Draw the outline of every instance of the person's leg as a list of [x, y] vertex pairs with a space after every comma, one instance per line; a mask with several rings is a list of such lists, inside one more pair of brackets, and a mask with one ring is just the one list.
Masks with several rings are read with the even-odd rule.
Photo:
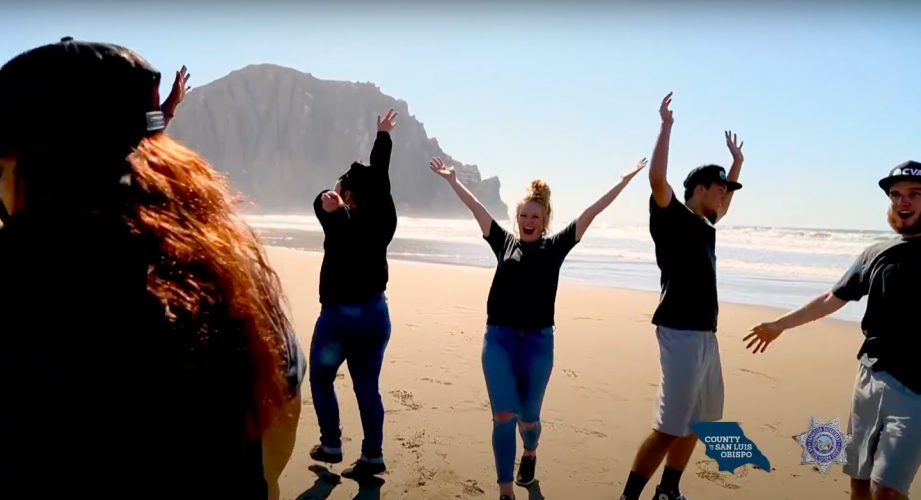
[[847, 461], [842, 471], [851, 478], [851, 500], [872, 500], [871, 474], [879, 440], [882, 423], [882, 416], [879, 411], [882, 400], [881, 385], [873, 380], [870, 370], [861, 364], [858, 368], [852, 400], [852, 405], [846, 432], [852, 436], [852, 440], [846, 447]]
[[519, 432], [522, 438], [524, 450], [516, 480], [519, 485], [526, 486], [534, 481], [536, 462], [536, 451], [541, 433], [540, 412], [553, 367], [554, 333], [553, 328], [526, 332], [518, 354], [518, 385], [521, 402], [518, 420]]
[[659, 327], [657, 333], [660, 354], [661, 378], [653, 413], [653, 431], [641, 445], [636, 455], [622, 498], [628, 500], [636, 500], [642, 492], [648, 481], [662, 463], [670, 449], [680, 438], [691, 437], [690, 423], [692, 418], [698, 410], [698, 394], [705, 372], [701, 369], [703, 359], [702, 344], [699, 340], [700, 332], [682, 331]]
[[885, 372], [875, 372], [871, 375], [882, 387], [882, 402], [880, 410], [884, 416], [878, 444], [871, 473], [873, 500], [896, 500], [907, 499], [910, 487], [921, 465], [921, 395], [914, 393], [889, 374]]
[[871, 480], [864, 480], [853, 478], [851, 478], [850, 485], [851, 485], [850, 500], [872, 500], [871, 484]]
[[[691, 416], [691, 422], [714, 422], [722, 419], [724, 403], [724, 384], [717, 336], [712, 332], [700, 332], [694, 340], [699, 343], [699, 352], [701, 356], [701, 363], [698, 367], [702, 374], [697, 399], [697, 404]], [[696, 434], [692, 433], [680, 438], [670, 447], [666, 459], [660, 489], [675, 496], [680, 496], [680, 479], [699, 440]]]
[[346, 342], [346, 358], [359, 408], [364, 436], [362, 444], [362, 453], [361, 460], [382, 466], [374, 468], [383, 470], [383, 455], [382, 451], [384, 410], [379, 390], [379, 381], [385, 353], [391, 335], [391, 324], [386, 300], [381, 295], [363, 307], [361, 312], [360, 331], [348, 332]]
[[520, 402], [518, 390], [516, 358], [517, 346], [517, 331], [508, 328], [487, 326], [484, 338], [481, 361], [493, 416], [493, 425], [492, 442], [500, 494], [514, 498], [513, 480], [515, 456], [517, 444], [515, 431]]
[[278, 481], [292, 454], [296, 440], [297, 427], [301, 409], [301, 397], [299, 393], [283, 405], [277, 418], [266, 431], [262, 439], [264, 475], [269, 488], [269, 500], [278, 500], [280, 496], [280, 490]]
[[311, 458], [335, 463], [341, 460], [341, 434], [338, 403], [334, 387], [334, 383], [337, 372], [344, 360], [343, 348], [341, 338], [341, 324], [336, 305], [323, 308], [317, 321], [311, 341], [309, 375], [312, 399], [320, 429], [320, 445], [311, 450]]

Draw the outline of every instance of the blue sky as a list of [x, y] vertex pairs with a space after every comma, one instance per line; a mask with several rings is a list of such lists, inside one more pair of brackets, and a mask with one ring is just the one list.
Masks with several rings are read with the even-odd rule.
[[[5, 4], [1, 8], [0, 59], [7, 60], [23, 50], [67, 36], [119, 43], [139, 52], [165, 74], [164, 97], [175, 69], [187, 64], [197, 86], [251, 63], [277, 63], [328, 79], [375, 82], [386, 94], [408, 101], [410, 110], [451, 156], [479, 166], [484, 176], [499, 175], [505, 200], [511, 205], [533, 177], [549, 181], [558, 217], [570, 218], [618, 181], [620, 172], [651, 153], [658, 129], [657, 105], [667, 92], [674, 91], [674, 121], [669, 180], [677, 187], [690, 168], [701, 163], [730, 163], [722, 133], [729, 127], [745, 141], [746, 163], [740, 180], [745, 186], [735, 198], [725, 224], [836, 228], [885, 229], [886, 198], [875, 184], [893, 166], [908, 159], [921, 160], [921, 97], [921, 35], [916, 27], [921, 8], [908, 2], [882, 3], [872, 10], [850, 2], [826, 12], [830, 4], [781, 5], [710, 2], [678, 10], [677, 3], [660, 1], [643, 10], [621, 2], [609, 7], [587, 2], [527, 3], [412, 3], [369, 5], [354, 2], [333, 10], [329, 1], [295, 7], [293, 2], [219, 6], [216, 2], [160, 3], [145, 9], [81, 2], [79, 9], [61, 4], [30, 7]], [[602, 217], [605, 222], [643, 224], [647, 219], [648, 182], [640, 176]]]

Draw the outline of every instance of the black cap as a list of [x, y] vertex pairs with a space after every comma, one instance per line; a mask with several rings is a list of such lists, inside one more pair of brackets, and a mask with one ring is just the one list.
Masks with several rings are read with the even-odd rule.
[[42, 145], [96, 143], [133, 147], [143, 138], [165, 128], [165, 121], [160, 110], [159, 95], [160, 73], [143, 58], [126, 48], [110, 44], [80, 41], [65, 36], [60, 42], [35, 48], [15, 57], [0, 68], [0, 153], [38, 143]]
[[909, 160], [891, 169], [888, 176], [879, 181], [879, 186], [888, 194], [892, 185], [900, 181], [913, 181], [921, 183], [921, 163], [915, 161]]
[[727, 191], [733, 191], [743, 188], [740, 183], [727, 180], [725, 169], [717, 165], [704, 165], [694, 168], [688, 175], [684, 183], [684, 188], [692, 188], [702, 184], [708, 185], [715, 182], [723, 184], [727, 187]]

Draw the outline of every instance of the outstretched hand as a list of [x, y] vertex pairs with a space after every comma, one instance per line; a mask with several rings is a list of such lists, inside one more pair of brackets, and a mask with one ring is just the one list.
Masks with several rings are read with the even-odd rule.
[[166, 118], [169, 119], [173, 117], [176, 109], [184, 99], [186, 94], [191, 88], [187, 84], [191, 77], [191, 74], [187, 72], [187, 68], [183, 65], [181, 69], [177, 72], [170, 94], [161, 106], [161, 110]]
[[673, 111], [667, 108], [671, 104], [672, 92], [669, 92], [662, 101], [659, 111], [663, 124], [672, 125], [674, 121], [673, 116]]
[[743, 342], [751, 340], [745, 349], [751, 349], [753, 353], [763, 353], [770, 344], [779, 337], [784, 330], [775, 322], [767, 322], [754, 327], [746, 337], [744, 337]]
[[725, 131], [725, 137], [727, 146], [730, 151], [734, 162], [742, 162], [744, 159], [741, 149], [744, 144], [744, 141], [738, 142], [736, 134], [735, 134], [730, 131]]
[[334, 191], [327, 191], [321, 195], [321, 199], [322, 207], [326, 212], [332, 212], [342, 207], [344, 203], [342, 199], [338, 193]]
[[441, 158], [433, 158], [430, 162], [430, 169], [434, 172], [439, 175], [446, 180], [451, 181], [456, 180], [456, 172], [454, 168], [450, 166], [445, 164]]
[[389, 132], [393, 130], [395, 126], [395, 121], [398, 114], [391, 108], [382, 119], [379, 115], [377, 121], [378, 131], [383, 132]]
[[647, 158], [643, 158], [637, 162], [633, 168], [625, 172], [620, 177], [625, 180], [629, 180], [638, 174], [641, 170], [647, 166]]

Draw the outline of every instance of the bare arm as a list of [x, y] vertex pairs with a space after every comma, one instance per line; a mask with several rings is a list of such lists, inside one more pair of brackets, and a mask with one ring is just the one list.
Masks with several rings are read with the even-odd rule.
[[839, 298], [829, 291], [815, 298], [811, 301], [798, 309], [778, 318], [774, 322], [783, 330], [787, 330], [792, 329], [828, 316], [836, 312], [846, 305], [846, 301]]
[[620, 182], [612, 188], [596, 202], [587, 208], [583, 212], [576, 221], [576, 228], [575, 237], [576, 241], [580, 241], [586, 230], [591, 224], [596, 216], [608, 207], [617, 197], [638, 172], [646, 166], [646, 159], [643, 158], [629, 171], [623, 174]]
[[493, 220], [493, 217], [477, 198], [458, 180], [454, 168], [445, 164], [441, 158], [434, 158], [430, 163], [430, 169], [446, 180], [460, 200], [472, 213], [477, 221], [484, 237], [488, 237]]
[[670, 136], [673, 123], [672, 111], [668, 109], [671, 99], [671, 92], [663, 100], [659, 110], [662, 121], [660, 132], [652, 156], [649, 177], [653, 195], [657, 205], [661, 208], [667, 207], [673, 198], [673, 191], [667, 180], [667, 168]]
[[479, 225], [484, 236], [488, 236], [493, 219], [491, 215], [478, 199], [455, 177], [453, 180], [449, 180], [448, 183], [465, 206], [471, 211]]
[[[733, 182], [737, 182], [739, 177], [744, 158], [741, 151], [744, 141], [741, 143], [736, 143], [736, 136], [730, 131], [725, 132], [727, 144], [733, 158], [733, 162], [727, 175], [727, 180]], [[724, 217], [728, 211], [731, 202], [733, 197], [734, 191], [728, 191], [724, 196], [717, 218], [717, 222]]]
[[828, 316], [841, 309], [847, 302], [830, 291], [815, 298], [805, 305], [796, 310], [786, 314], [771, 322], [761, 324], [753, 328], [743, 341], [750, 341], [747, 347], [755, 353], [764, 352], [768, 345], [778, 338], [784, 331], [795, 328]]

